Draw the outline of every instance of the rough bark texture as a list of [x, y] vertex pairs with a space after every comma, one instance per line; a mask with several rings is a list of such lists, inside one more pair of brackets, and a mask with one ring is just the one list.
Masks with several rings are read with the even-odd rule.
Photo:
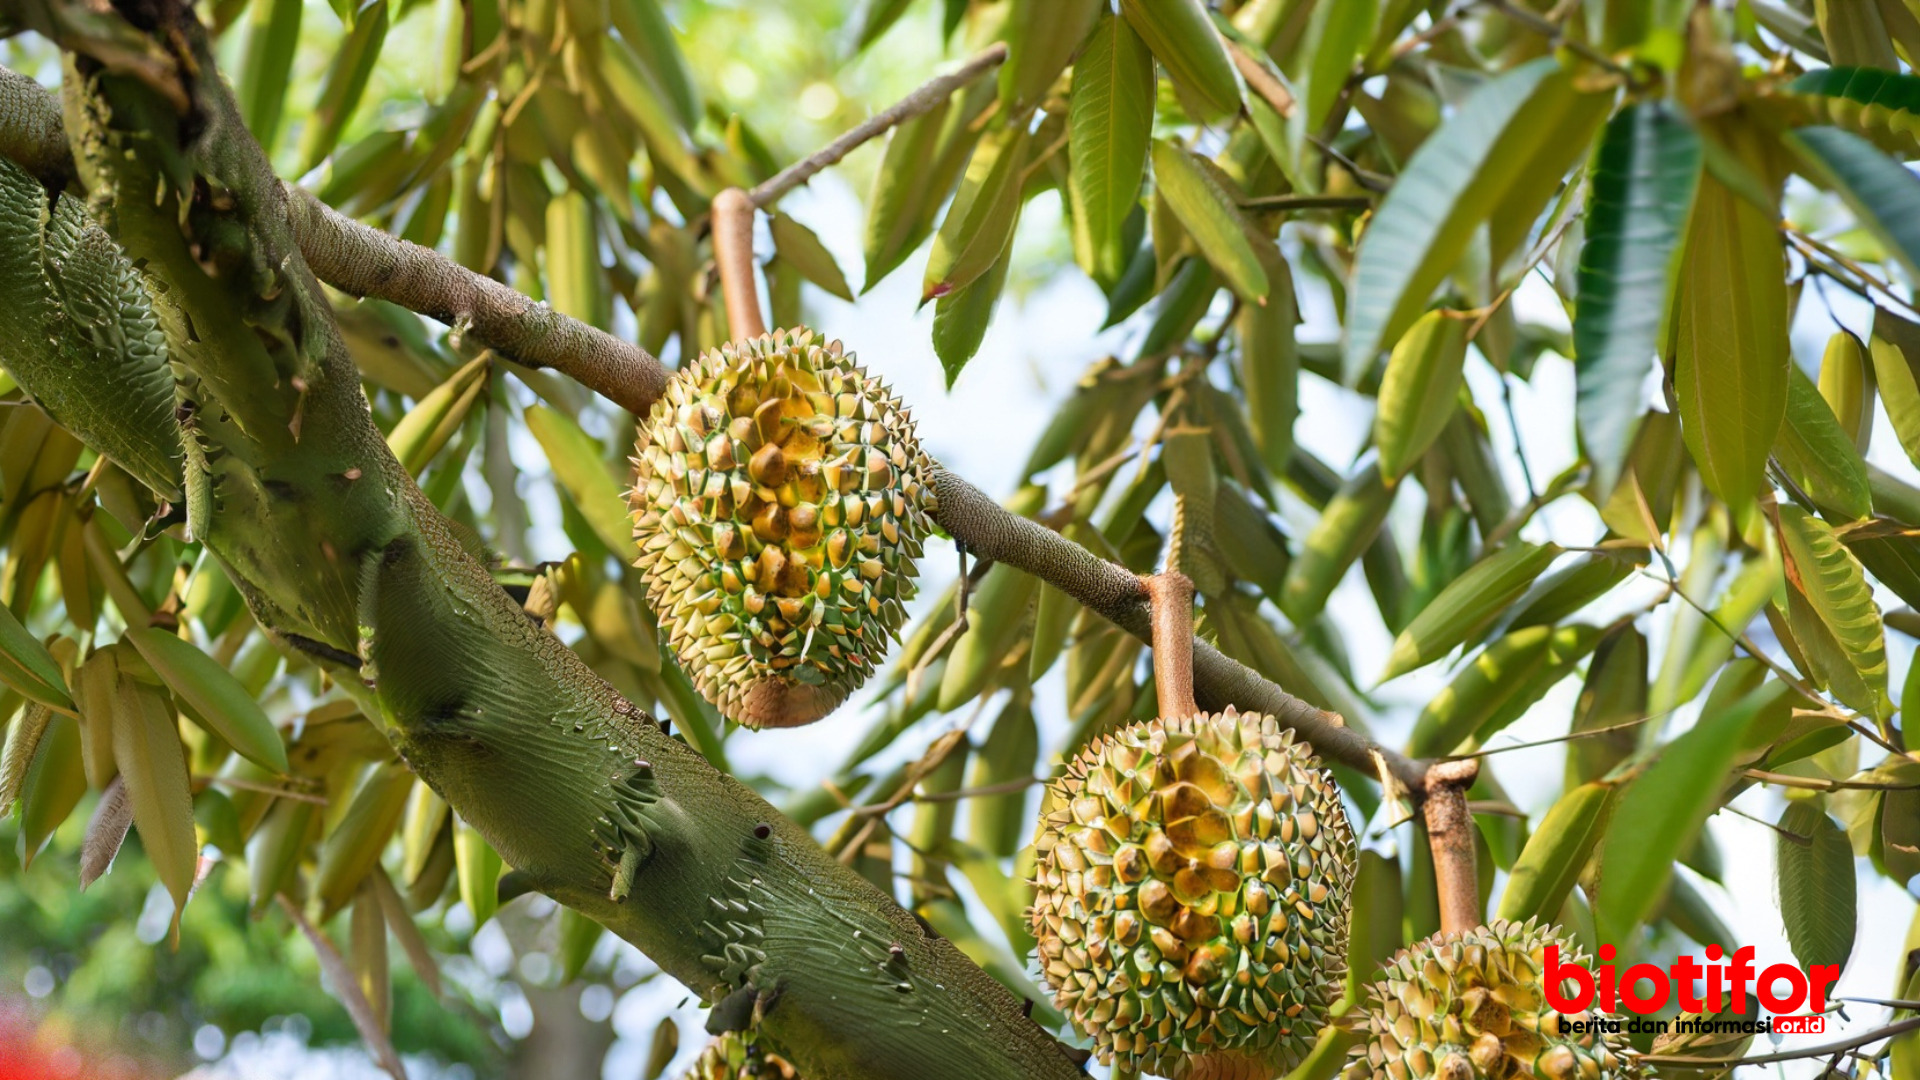
[[337, 212], [303, 189], [287, 184], [295, 236], [313, 272], [330, 285], [357, 296], [375, 296], [429, 316], [471, 335], [507, 358], [531, 367], [557, 369], [642, 417], [666, 385], [668, 371], [646, 351], [533, 300], [496, 280], [474, 273], [434, 251], [363, 224]]
[[[459, 544], [386, 447], [291, 226], [286, 195], [216, 76], [203, 29], [180, 0], [130, 0], [112, 13], [58, 5], [28, 6], [25, 18], [70, 50], [65, 125], [96, 216], [144, 272], [180, 379], [176, 413], [189, 525], [224, 562], [263, 624], [356, 682], [410, 766], [545, 892], [612, 928], [739, 1023], [758, 1018], [762, 1035], [815, 1077], [1073, 1077], [1080, 1070], [1045, 1031], [1023, 1018], [1018, 1000], [857, 875], [828, 858], [807, 834], [623, 700], [556, 639], [533, 623]], [[58, 387], [58, 365], [32, 354], [7, 352], [8, 368], [31, 394]], [[12, 169], [6, 214], [34, 199]]]

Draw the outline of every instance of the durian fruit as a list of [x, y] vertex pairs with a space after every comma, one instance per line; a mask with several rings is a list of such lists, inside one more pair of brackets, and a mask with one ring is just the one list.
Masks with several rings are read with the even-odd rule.
[[728, 1032], [714, 1039], [703, 1051], [681, 1080], [798, 1080], [798, 1073], [789, 1062], [767, 1048], [747, 1032]]
[[1337, 789], [1308, 746], [1270, 716], [1222, 712], [1136, 723], [1085, 748], [1051, 788], [1036, 845], [1036, 900], [1029, 913], [1042, 976], [1076, 1029], [1092, 1039], [1101, 1062], [1180, 1080], [1266, 1080], [1291, 1070], [1309, 1052], [1344, 984], [1349, 902], [1356, 857], [1354, 839]]
[[1522, 1075], [1547, 1080], [1637, 1080], [1642, 1070], [1624, 1034], [1571, 1033], [1567, 1021], [1589, 1021], [1605, 1014], [1595, 1011], [1564, 1017], [1547, 1002], [1542, 981], [1547, 945], [1558, 945], [1564, 963], [1587, 963], [1577, 947], [1534, 919], [1523, 924], [1500, 920], [1463, 932], [1441, 932], [1397, 953], [1384, 967], [1384, 976], [1369, 987], [1367, 1002], [1353, 1022], [1365, 1040], [1351, 1049], [1345, 1080], [1501, 1080]]
[[837, 342], [821, 345], [809, 329], [776, 331], [708, 351], [679, 371], [639, 428], [631, 503], [648, 597], [690, 679], [724, 716], [750, 727], [790, 727], [821, 719], [867, 679], [902, 626], [934, 500], [928, 481], [931, 465], [917, 443], [910, 417], [879, 379], [869, 376]]

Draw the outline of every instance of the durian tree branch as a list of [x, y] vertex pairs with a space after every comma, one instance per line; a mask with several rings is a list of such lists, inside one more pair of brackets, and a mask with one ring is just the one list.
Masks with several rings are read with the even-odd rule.
[[355, 296], [380, 298], [448, 324], [510, 360], [535, 368], [550, 368], [572, 378], [624, 408], [643, 415], [664, 388], [670, 373], [648, 351], [535, 301], [504, 284], [470, 270], [439, 253], [364, 224], [334, 210], [305, 189], [287, 183], [288, 201], [295, 235], [310, 266], [323, 281]]
[[[442, 256], [340, 215], [288, 184], [303, 253], [313, 232], [326, 235], [327, 245], [308, 261], [321, 278], [337, 288], [379, 298], [444, 321], [454, 318], [455, 306], [439, 295], [401, 286], [444, 279], [453, 294], [473, 294], [490, 300], [465, 331], [472, 340], [512, 357], [514, 342], [541, 341], [552, 347], [567, 339], [594, 342], [593, 356], [608, 341], [628, 357], [619, 365], [576, 364], [573, 356], [549, 347], [531, 360], [573, 377], [635, 414], [644, 416], [670, 374], [654, 357], [582, 322], [540, 306], [506, 286]], [[935, 465], [933, 483], [940, 500], [936, 523], [976, 556], [1004, 561], [1051, 584], [1141, 640], [1150, 641], [1150, 610], [1134, 572], [1098, 557], [1067, 537], [1012, 513], [959, 476]], [[1195, 691], [1203, 708], [1266, 712], [1299, 730], [1323, 756], [1373, 776], [1383, 768], [1417, 800], [1426, 794], [1426, 764], [1374, 742], [1333, 714], [1313, 707], [1200, 640], [1195, 640]], [[64, 151], [46, 143], [46, 131], [60, 131], [57, 103], [31, 79], [7, 71], [5, 86], [21, 88], [0, 99], [0, 147], [24, 145], [27, 159], [42, 162], [64, 158]], [[546, 336], [521, 328], [521, 318], [564, 329]], [[346, 274], [348, 270], [386, 265], [399, 260], [393, 272]], [[596, 386], [595, 371], [607, 373]]]
[[[177, 371], [178, 406], [163, 413], [184, 453], [177, 468], [193, 533], [220, 559], [263, 627], [345, 661], [334, 674], [361, 695], [407, 763], [538, 889], [613, 929], [709, 1001], [717, 1027], [750, 1025], [812, 1077], [1062, 1080], [1081, 1075], [1074, 1059], [1023, 1014], [1018, 1000], [744, 786], [721, 772], [621, 697], [519, 606], [464, 549], [388, 448], [372, 419], [351, 359], [291, 228], [287, 196], [217, 73], [206, 33], [185, 0], [120, 0], [120, 4], [21, 2], [23, 21], [67, 49], [68, 138], [94, 213], [146, 278], [167, 350], [111, 357], [138, 379]], [[53, 306], [43, 255], [49, 196], [36, 178], [0, 163], [0, 262], [11, 315], [35, 318]], [[51, 352], [11, 348], [0, 355], [20, 385], [64, 419], [73, 367]], [[144, 418], [125, 410], [97, 414], [96, 448], [154, 436]]]
[[813, 176], [841, 160], [853, 150], [897, 125], [932, 110], [957, 90], [1000, 65], [1009, 55], [1005, 42], [996, 42], [951, 72], [930, 80], [893, 105], [844, 133], [822, 149], [792, 165], [755, 187], [748, 193], [752, 206], [765, 209], [793, 189], [808, 182]]
[[[934, 520], [977, 557], [1003, 562], [1040, 578], [1144, 642], [1152, 643], [1151, 606], [1136, 574], [1097, 556], [1072, 540], [1032, 520], [1013, 514], [961, 477], [935, 463], [931, 480], [939, 501]], [[1321, 756], [1372, 775], [1383, 767], [1417, 799], [1426, 793], [1427, 764], [1380, 745], [1333, 714], [1290, 694], [1196, 637], [1193, 650], [1193, 679], [1198, 706], [1215, 712], [1231, 705], [1242, 711], [1265, 713], [1298, 731]]]

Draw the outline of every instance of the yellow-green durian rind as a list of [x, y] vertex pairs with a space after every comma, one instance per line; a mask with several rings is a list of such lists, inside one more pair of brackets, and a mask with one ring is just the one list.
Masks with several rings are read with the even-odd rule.
[[934, 501], [928, 482], [930, 463], [918, 445], [908, 412], [836, 342], [819, 344], [812, 331], [800, 327], [707, 351], [676, 375], [639, 429], [631, 504], [648, 597], [674, 650], [698, 690], [731, 720], [753, 727], [796, 726], [825, 716], [871, 675], [903, 623]]
[[1566, 1024], [1606, 1015], [1595, 1010], [1565, 1018], [1546, 1001], [1543, 979], [1546, 946], [1558, 945], [1561, 963], [1587, 963], [1579, 949], [1548, 926], [1500, 920], [1465, 932], [1442, 932], [1398, 952], [1368, 989], [1367, 1001], [1354, 1023], [1365, 1039], [1353, 1048], [1343, 1080], [1509, 1080], [1518, 1076], [1547, 1080], [1639, 1080], [1643, 1072], [1624, 1034], [1573, 1032]]
[[1163, 1077], [1281, 1075], [1305, 1058], [1343, 989], [1355, 844], [1338, 789], [1304, 742], [1270, 716], [1224, 712], [1137, 723], [1087, 746], [1050, 790], [1036, 847], [1036, 900], [1029, 914], [1042, 976], [1075, 1028], [1093, 1040], [1099, 1059]]

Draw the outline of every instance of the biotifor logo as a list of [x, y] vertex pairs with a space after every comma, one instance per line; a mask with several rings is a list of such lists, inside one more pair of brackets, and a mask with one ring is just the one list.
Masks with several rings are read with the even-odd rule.
[[[1707, 945], [1705, 965], [1690, 955], [1680, 955], [1668, 969], [1649, 963], [1632, 964], [1616, 977], [1614, 945], [1600, 945], [1598, 973], [1579, 963], [1560, 961], [1558, 945], [1548, 945], [1544, 952], [1545, 995], [1549, 1004], [1562, 1013], [1584, 1013], [1597, 998], [1602, 1012], [1654, 1013], [1674, 998], [1682, 1011], [1692, 1013], [1747, 1012], [1749, 988], [1764, 1011], [1788, 1015], [1805, 1008], [1812, 1016], [1784, 1017], [1771, 1023], [1749, 1020], [1758, 1030], [1799, 1034], [1823, 1032], [1828, 987], [1840, 977], [1839, 965], [1814, 965], [1804, 970], [1781, 962], [1756, 970], [1752, 947], [1737, 948], [1728, 964], [1719, 964], [1725, 953], [1720, 945]], [[1704, 977], [1705, 997], [1694, 996], [1695, 984]], [[1563, 992], [1570, 982], [1578, 989], [1570, 996]], [[1651, 983], [1652, 990], [1643, 996], [1640, 984]], [[1784, 982], [1787, 993], [1777, 993]]]

